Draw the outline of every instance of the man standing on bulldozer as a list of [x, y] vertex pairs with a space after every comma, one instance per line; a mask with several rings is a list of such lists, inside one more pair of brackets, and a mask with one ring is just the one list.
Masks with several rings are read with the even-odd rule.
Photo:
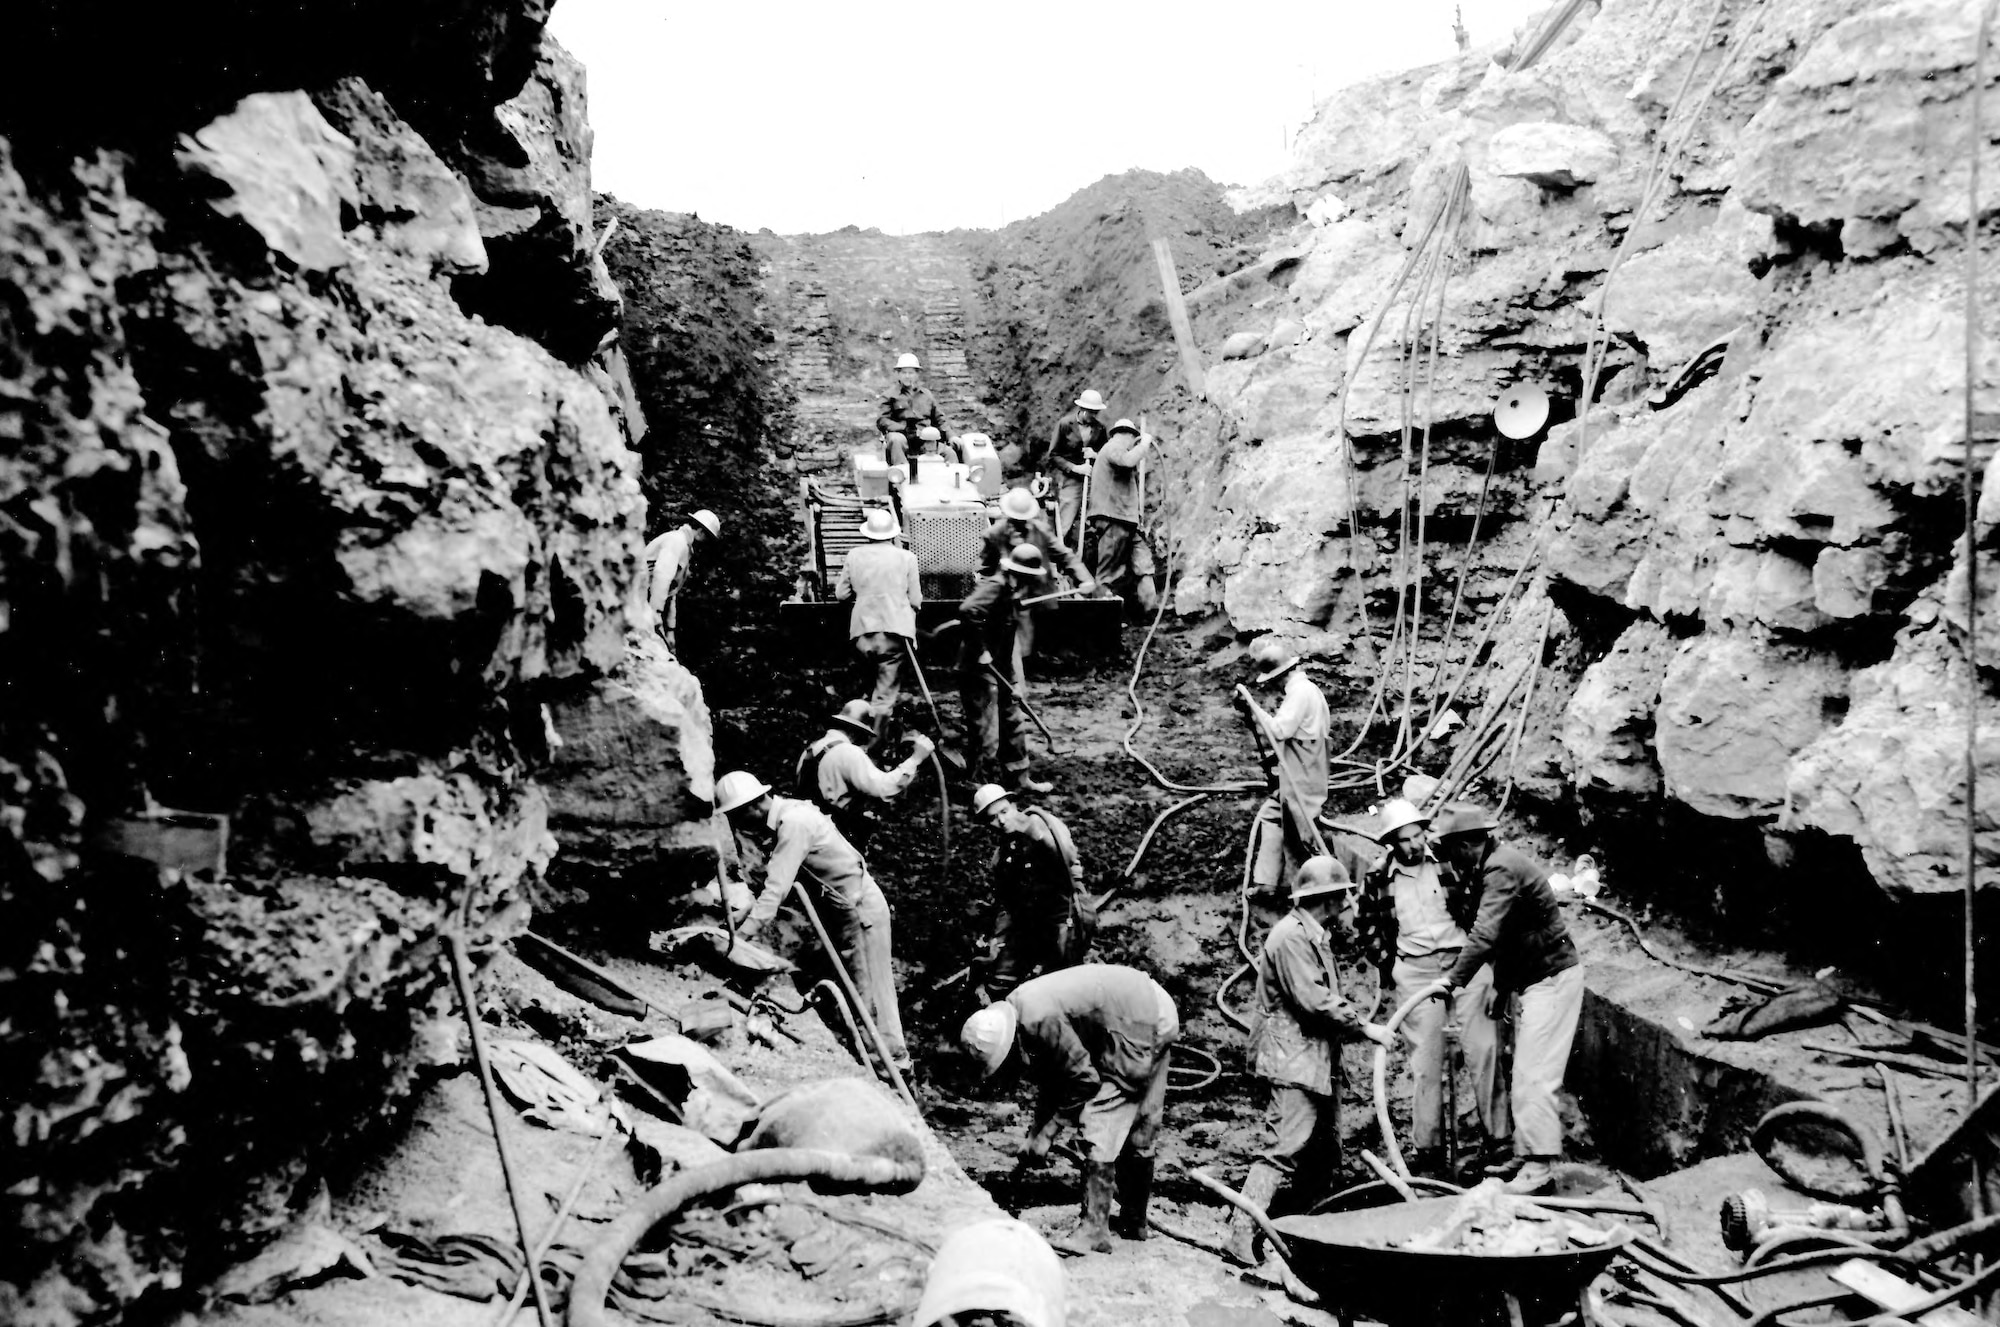
[[1060, 540], [1071, 540], [1081, 518], [1084, 485], [1097, 451], [1104, 445], [1108, 435], [1098, 416], [1106, 404], [1095, 388], [1083, 392], [1073, 403], [1073, 409], [1060, 418], [1053, 429], [1047, 449], [1041, 459], [1040, 469], [1056, 495], [1056, 533]]

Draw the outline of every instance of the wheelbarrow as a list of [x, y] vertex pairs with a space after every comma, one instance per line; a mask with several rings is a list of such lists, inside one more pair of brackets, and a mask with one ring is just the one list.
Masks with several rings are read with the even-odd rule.
[[1623, 1230], [1599, 1244], [1539, 1253], [1503, 1255], [1390, 1247], [1447, 1221], [1460, 1199], [1446, 1196], [1358, 1210], [1283, 1217], [1272, 1223], [1285, 1239], [1288, 1261], [1294, 1273], [1346, 1322], [1362, 1317], [1395, 1327], [1437, 1324], [1531, 1324], [1551, 1321], [1572, 1308], [1579, 1308], [1579, 1324], [1593, 1323], [1583, 1291], [1615, 1259], [1632, 1234]]

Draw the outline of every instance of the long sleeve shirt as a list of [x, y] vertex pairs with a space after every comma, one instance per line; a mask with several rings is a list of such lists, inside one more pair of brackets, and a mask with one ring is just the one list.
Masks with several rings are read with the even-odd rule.
[[913, 639], [916, 631], [916, 612], [923, 600], [918, 557], [888, 541], [876, 541], [854, 547], [847, 555], [835, 587], [835, 600], [854, 599], [849, 625], [850, 638], [873, 632], [887, 632]]
[[1026, 523], [1025, 533], [1017, 533], [1014, 523], [1005, 517], [991, 525], [983, 537], [979, 569], [982, 575], [994, 576], [999, 573], [1001, 559], [1009, 554], [1017, 543], [1029, 543], [1041, 550], [1046, 563], [1053, 564], [1073, 580], [1080, 582], [1088, 577], [1087, 570], [1074, 551], [1060, 542], [1052, 529], [1045, 521], [1033, 519]]
[[1178, 1033], [1178, 1015], [1168, 994], [1146, 974], [1121, 965], [1087, 964], [1058, 970], [1025, 982], [1006, 997], [1020, 1015], [1017, 1039], [1027, 1069], [1040, 1088], [1040, 1119], [1077, 1108], [1090, 1099], [1107, 1079], [1133, 1097], [1142, 1093], [1158, 1057]]
[[1089, 464], [1083, 454], [1086, 448], [1095, 449], [1102, 447], [1107, 437], [1106, 427], [1098, 420], [1073, 411], [1059, 419], [1052, 431], [1048, 446], [1036, 467], [1056, 481], [1067, 478], [1079, 483], [1082, 476], [1072, 472], [1071, 467]]
[[1251, 1072], [1274, 1083], [1298, 1086], [1321, 1095], [1332, 1095], [1338, 1075], [1337, 1043], [1360, 1038], [1363, 1020], [1359, 1011], [1341, 993], [1336, 963], [1325, 927], [1297, 908], [1271, 928], [1256, 965], [1256, 1009], [1251, 1018]]
[[1255, 707], [1265, 729], [1274, 742], [1280, 778], [1289, 796], [1296, 798], [1303, 812], [1316, 818], [1324, 808], [1330, 765], [1330, 709], [1324, 696], [1300, 666], [1295, 668], [1286, 677], [1282, 703], [1274, 714]]
[[811, 765], [819, 798], [828, 806], [846, 809], [858, 798], [885, 801], [902, 793], [914, 779], [922, 761], [915, 754], [886, 772], [876, 766], [863, 748], [852, 741], [845, 732], [830, 732], [807, 748], [802, 761]]
[[751, 926], [762, 926], [774, 918], [788, 890], [800, 878], [820, 896], [815, 900], [847, 911], [858, 905], [870, 882], [863, 859], [823, 811], [802, 800], [773, 796], [766, 823], [775, 833], [775, 840], [766, 857], [765, 880], [749, 915]]
[[1140, 437], [1122, 432], [1103, 443], [1092, 469], [1088, 516], [1111, 519], [1136, 527], [1142, 522], [1144, 496], [1140, 478], [1140, 468], [1147, 445]]
[[1492, 961], [1496, 988], [1514, 993], [1578, 964], [1581, 960], [1560, 916], [1560, 908], [1545, 870], [1529, 856], [1512, 848], [1491, 843], [1472, 883], [1478, 888], [1478, 910], [1449, 979], [1456, 986], [1466, 985], [1482, 964]]
[[1027, 813], [1027, 826], [1021, 833], [1006, 833], [997, 852], [992, 877], [997, 907], [1010, 913], [1045, 919], [1066, 915], [1081, 880], [1081, 863], [1073, 870], [1050, 822], [1056, 818], [1038, 809]]
[[1397, 956], [1420, 957], [1442, 948], [1462, 948], [1465, 941], [1464, 928], [1469, 922], [1470, 901], [1429, 854], [1416, 866], [1404, 866], [1390, 851], [1366, 875], [1359, 910], [1358, 926], [1363, 948], [1378, 967], [1388, 967]]
[[936, 428], [942, 437], [945, 433], [942, 417], [935, 397], [926, 389], [917, 387], [907, 390], [898, 390], [886, 398], [876, 423], [879, 433], [901, 432], [914, 445], [916, 429], [927, 425]]
[[960, 603], [958, 613], [962, 623], [960, 667], [963, 674], [982, 673], [979, 659], [982, 652], [990, 654], [996, 666], [1005, 674], [1009, 671], [1019, 610], [1013, 589], [1005, 575], [978, 578], [972, 590]]
[[660, 535], [646, 546], [645, 555], [651, 566], [648, 594], [648, 603], [657, 615], [676, 598], [686, 580], [690, 564], [691, 538], [686, 525]]

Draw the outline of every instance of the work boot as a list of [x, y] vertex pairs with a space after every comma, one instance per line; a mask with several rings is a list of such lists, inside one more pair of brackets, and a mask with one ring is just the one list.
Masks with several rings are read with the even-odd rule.
[[[1258, 1265], [1257, 1248], [1261, 1232], [1251, 1217], [1237, 1208], [1231, 1216], [1229, 1239], [1224, 1251], [1229, 1259], [1241, 1266], [1254, 1267]], [[1254, 1163], [1245, 1180], [1242, 1195], [1247, 1202], [1267, 1212], [1283, 1177], [1278, 1169], [1262, 1162]]]
[[1111, 1166], [1091, 1160], [1086, 1167], [1084, 1197], [1079, 1220], [1073, 1228], [1050, 1243], [1060, 1252], [1081, 1256], [1093, 1252], [1111, 1252], [1114, 1246], [1108, 1226], [1108, 1219], [1113, 1195], [1114, 1183]]
[[1154, 1176], [1155, 1158], [1122, 1154], [1115, 1166], [1118, 1213], [1112, 1224], [1113, 1232], [1127, 1241], [1144, 1241], [1148, 1236], [1147, 1213]]
[[1528, 1157], [1513, 1177], [1505, 1181], [1503, 1186], [1506, 1192], [1518, 1194], [1534, 1194], [1548, 1187], [1554, 1179], [1553, 1164], [1556, 1158], [1540, 1157]]
[[1409, 1169], [1411, 1174], [1433, 1179], [1453, 1180], [1446, 1172], [1445, 1149], [1441, 1146], [1414, 1149], [1409, 1160]]
[[1036, 779], [1025, 771], [1021, 771], [1015, 781], [1018, 790], [1032, 793], [1045, 794], [1053, 791], [1055, 785], [1049, 781]]

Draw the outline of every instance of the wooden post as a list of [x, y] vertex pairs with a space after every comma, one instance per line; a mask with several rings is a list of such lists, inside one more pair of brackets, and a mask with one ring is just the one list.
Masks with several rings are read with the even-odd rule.
[[1152, 243], [1159, 269], [1169, 318], [1180, 354], [1189, 389], [1196, 400], [1205, 400], [1205, 370], [1195, 343], [1185, 301], [1179, 286], [1177, 272], [1169, 241], [1165, 238], [1155, 238]]

